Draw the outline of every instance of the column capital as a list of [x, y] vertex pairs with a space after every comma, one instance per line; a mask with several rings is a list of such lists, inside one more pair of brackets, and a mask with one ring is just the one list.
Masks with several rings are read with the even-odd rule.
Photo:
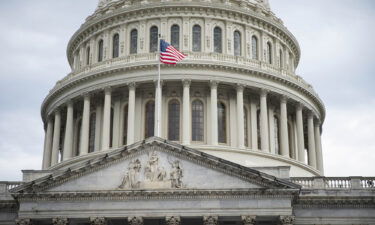
[[213, 88], [217, 88], [219, 84], [219, 81], [214, 80], [210, 80], [210, 87]]
[[191, 80], [189, 79], [184, 79], [182, 80], [183, 86], [184, 87], [190, 87], [191, 83]]
[[218, 225], [218, 216], [204, 216], [203, 219], [203, 224], [206, 225]]
[[129, 83], [128, 84], [128, 88], [131, 89], [135, 89], [137, 85], [136, 82], [131, 82]]
[[302, 103], [298, 103], [296, 106], [296, 109], [299, 110], [303, 110], [304, 107]]
[[54, 217], [56, 218], [52, 218], [52, 224], [55, 225], [68, 225], [69, 223], [69, 222], [68, 218], [60, 217]]
[[243, 225], [255, 225], [256, 221], [256, 216], [252, 216], [249, 215], [245, 216], [241, 216], [241, 218]]
[[293, 225], [295, 221], [295, 216], [280, 216], [280, 219], [281, 225]]
[[166, 219], [166, 225], [180, 225], [180, 222], [181, 220], [179, 216], [167, 216]]
[[91, 96], [90, 92], [86, 92], [82, 94], [82, 95], [85, 100], [89, 100], [91, 97]]
[[280, 99], [281, 103], [282, 103], [286, 104], [288, 100], [288, 97], [286, 95], [282, 95]]
[[90, 217], [90, 224], [93, 225], [106, 225], [107, 223], [106, 224], [106, 219], [103, 217]]
[[106, 87], [103, 89], [105, 94], [111, 94], [112, 90], [112, 87]]
[[20, 219], [16, 219], [15, 221], [16, 225], [31, 225], [32, 223], [30, 219], [27, 219], [24, 218]]
[[310, 119], [314, 119], [314, 114], [311, 110], [308, 114], [308, 118]]
[[263, 87], [260, 91], [260, 96], [262, 97], [266, 97], [269, 92], [267, 89], [263, 89]]
[[53, 111], [54, 115], [61, 115], [61, 109], [59, 108], [57, 108]]
[[67, 101], [65, 103], [65, 104], [67, 107], [72, 106], [73, 106], [73, 102], [74, 103], [72, 99], [71, 98], [67, 99]]
[[141, 217], [128, 217], [128, 221], [129, 225], [143, 225], [143, 218]]
[[[161, 79], [160, 82], [160, 86], [162, 87], [164, 85], [165, 81]], [[156, 87], [158, 83], [158, 79], [155, 79], [153, 80], [155, 85]]]
[[245, 85], [238, 83], [237, 82], [236, 87], [237, 92], [243, 92], [245, 87]]

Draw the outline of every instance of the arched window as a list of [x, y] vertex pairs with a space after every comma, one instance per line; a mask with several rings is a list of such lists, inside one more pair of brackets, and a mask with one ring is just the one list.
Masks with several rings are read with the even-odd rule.
[[252, 59], [258, 60], [258, 40], [256, 36], [252, 36]]
[[127, 144], [127, 136], [128, 132], [127, 134], [128, 126], [128, 105], [127, 105], [124, 107], [123, 116], [124, 114], [123, 119], [123, 141], [122, 139], [123, 145], [125, 145]]
[[96, 112], [94, 112], [90, 114], [89, 135], [89, 153], [94, 152], [95, 144], [95, 139], [96, 123]]
[[222, 29], [219, 27], [215, 27], [214, 30], [214, 52], [217, 53], [222, 53]]
[[158, 28], [156, 26], [152, 26], [150, 29], [150, 52], [157, 52], [158, 44]]
[[272, 46], [270, 42], [267, 42], [267, 62], [270, 64], [272, 64]]
[[154, 131], [155, 117], [155, 103], [153, 100], [149, 100], [151, 101], [148, 101], [145, 107], [145, 138], [148, 138], [154, 136]]
[[133, 29], [130, 33], [130, 54], [136, 54], [137, 52], [138, 35], [138, 31], [135, 29]]
[[202, 101], [198, 100], [194, 100], [192, 103], [192, 141], [204, 141], [204, 105]]
[[200, 52], [201, 50], [201, 26], [197, 25], [194, 25], [193, 27], [193, 31], [192, 46], [192, 50], [195, 52]]
[[226, 130], [226, 107], [222, 102], [218, 102], [217, 106], [218, 108], [218, 139], [219, 143], [226, 143], [227, 141]]
[[113, 44], [112, 53], [112, 57], [115, 58], [119, 57], [119, 34], [116, 33], [113, 37]]
[[283, 57], [283, 52], [280, 48], [279, 53], [279, 60], [280, 68], [283, 68], [283, 60], [284, 62]]
[[98, 62], [102, 62], [103, 60], [103, 43], [104, 45], [102, 38], [98, 43]]
[[180, 137], [180, 104], [177, 100], [173, 100], [169, 102], [168, 107], [168, 139], [174, 141], [179, 141]]
[[86, 65], [89, 65], [90, 63], [90, 53], [91, 55], [90, 51], [90, 47], [88, 46], [86, 49]]
[[248, 135], [248, 112], [246, 107], [243, 108], [244, 114], [244, 140], [245, 146], [249, 147], [247, 146], [249, 146]]
[[240, 56], [241, 54], [241, 33], [239, 31], [235, 31], [234, 34], [234, 55], [236, 56]]
[[274, 135], [275, 141], [274, 139], [275, 147], [275, 152], [276, 154], [280, 154], [280, 147], [279, 132], [280, 128], [279, 130], [279, 118], [276, 116], [274, 116]]
[[180, 27], [177, 25], [173, 25], [171, 28], [171, 45], [177, 49], [179, 49], [180, 43]]

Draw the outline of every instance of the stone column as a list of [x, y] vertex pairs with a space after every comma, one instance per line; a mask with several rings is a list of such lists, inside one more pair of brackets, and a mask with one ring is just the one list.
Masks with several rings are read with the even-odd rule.
[[243, 96], [244, 86], [242, 85], [237, 85], [237, 128], [238, 142], [238, 146], [240, 149], [244, 149], [245, 148], [244, 137], [245, 133], [244, 128], [244, 105]]
[[190, 125], [191, 127], [190, 108], [190, 87], [191, 81], [189, 80], [183, 80], [183, 113], [182, 117], [183, 123], [183, 130], [182, 128], [183, 137], [182, 144], [184, 145], [188, 145], [190, 144], [191, 136], [191, 130]]
[[162, 137], [162, 132], [161, 134], [162, 126], [162, 85], [161, 80], [160, 82], [156, 82], [155, 99], [155, 123], [154, 132], [154, 136], [158, 137]]
[[102, 130], [102, 118], [103, 108], [102, 103], [98, 101], [99, 102], [96, 102], [96, 111], [95, 132], [95, 140], [94, 151], [100, 151], [101, 149]]
[[101, 144], [102, 142], [102, 149], [100, 150], [108, 150], [110, 147], [110, 135], [111, 115], [111, 89], [106, 87], [104, 95], [104, 105], [103, 120], [102, 135], [102, 139]]
[[90, 217], [90, 224], [93, 225], [106, 225], [107, 223], [106, 219], [103, 217]]
[[58, 217], [54, 218], [52, 218], [52, 225], [68, 225], [69, 223], [69, 222], [68, 218]]
[[61, 114], [60, 110], [57, 110], [55, 113], [54, 125], [53, 138], [52, 150], [51, 161], [51, 166], [52, 166], [58, 163], [59, 150], [60, 144], [60, 139], [61, 121]]
[[180, 217], [178, 216], [169, 216], [171, 217], [166, 217], [166, 225], [180, 225], [181, 221]]
[[289, 139], [288, 130], [287, 107], [287, 102], [286, 97], [282, 97], [280, 104], [280, 149], [281, 155], [286, 156], [284, 157], [289, 157]]
[[203, 219], [203, 225], [218, 225], [218, 216], [204, 216]]
[[89, 146], [89, 141], [90, 121], [90, 97], [89, 95], [85, 95], [84, 98], [84, 102], [82, 120], [81, 132], [80, 145], [80, 150], [79, 148], [80, 155], [84, 155], [88, 154]]
[[275, 133], [275, 122], [274, 117], [275, 111], [274, 106], [270, 105], [268, 108], [268, 116], [269, 134], [269, 148], [271, 153], [274, 154], [278, 154], [276, 151]]
[[121, 113], [121, 99], [119, 95], [118, 97], [114, 98], [113, 102], [113, 116], [112, 139], [112, 148], [118, 148], [120, 145], [120, 139], [121, 141], [120, 132], [120, 123], [121, 117], [120, 119]]
[[261, 150], [269, 152], [269, 142], [268, 123], [268, 119], [267, 114], [268, 110], [267, 109], [267, 92], [268, 91], [262, 90], [260, 94], [260, 124], [261, 144]]
[[295, 221], [295, 216], [280, 216], [280, 224], [283, 225], [293, 225]]
[[74, 113], [73, 102], [71, 101], [70, 100], [67, 104], [67, 114], [66, 121], [65, 132], [64, 145], [63, 156], [62, 160], [65, 161], [73, 157], [73, 141], [74, 131], [73, 133], [74, 122], [73, 117]]
[[32, 223], [30, 219], [27, 219], [24, 218], [20, 219], [16, 219], [15, 222], [16, 225], [32, 225]]
[[308, 117], [308, 164], [311, 166], [315, 168], [317, 168], [316, 157], [316, 148], [315, 144], [314, 127], [314, 118], [312, 113], [310, 113]]
[[128, 87], [129, 91], [128, 108], [128, 119], [127, 138], [127, 145], [130, 145], [134, 143], [135, 142], [134, 139], [135, 125], [134, 127], [135, 121], [135, 98], [136, 84], [134, 83], [130, 83]]
[[250, 112], [251, 130], [251, 146], [252, 150], [258, 150], [258, 135], [257, 126], [258, 128], [257, 121], [257, 105], [255, 101], [251, 99], [250, 102]]
[[315, 142], [316, 152], [317, 168], [323, 175], [324, 173], [323, 160], [322, 149], [321, 140], [320, 125], [318, 121], [317, 123], [316, 121], [314, 130], [315, 132]]
[[298, 160], [304, 163], [305, 163], [305, 159], [304, 142], [304, 134], [303, 123], [302, 106], [303, 105], [299, 104], [296, 109], [296, 115], [297, 133], [297, 140], [298, 156]]
[[45, 137], [44, 151], [43, 158], [42, 168], [43, 170], [46, 169], [51, 166], [52, 145], [53, 139], [53, 122], [51, 118], [48, 118], [47, 129]]
[[256, 221], [256, 216], [241, 216], [242, 222], [243, 225], [255, 225]]
[[143, 225], [143, 218], [141, 217], [128, 217], [128, 224], [131, 225]]
[[210, 82], [211, 92], [211, 134], [211, 145], [218, 145], [218, 118], [217, 99], [217, 92], [218, 82], [216, 81], [212, 81]]

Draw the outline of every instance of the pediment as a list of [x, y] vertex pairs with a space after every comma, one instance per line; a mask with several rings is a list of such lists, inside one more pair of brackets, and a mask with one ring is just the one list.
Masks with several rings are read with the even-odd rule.
[[21, 186], [13, 190], [17, 193], [54, 192], [92, 192], [115, 191], [166, 190], [223, 190], [246, 189], [295, 189], [299, 186], [286, 181], [280, 180], [274, 177], [260, 172], [213, 156], [205, 153], [157, 138], [152, 138], [131, 147], [115, 150], [108, 154], [99, 156], [95, 159], [89, 161], [85, 161], [65, 171], [47, 176]]

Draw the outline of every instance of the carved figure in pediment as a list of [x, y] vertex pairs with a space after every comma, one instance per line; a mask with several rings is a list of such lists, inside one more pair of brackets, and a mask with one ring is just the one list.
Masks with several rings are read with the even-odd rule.
[[158, 181], [164, 181], [166, 177], [166, 172], [164, 168], [159, 166], [159, 158], [156, 152], [154, 151], [149, 154], [149, 159], [145, 168], [145, 172], [144, 170], [146, 180], [153, 182]]
[[172, 163], [171, 164], [172, 168], [170, 173], [171, 187], [174, 188], [181, 188], [182, 186], [182, 181], [183, 173], [182, 168], [179, 161], [177, 160], [176, 160]]
[[137, 160], [133, 160], [129, 163], [128, 170], [126, 173], [126, 174], [123, 179], [122, 184], [118, 187], [122, 189], [125, 188], [139, 188], [140, 185], [139, 176], [140, 171], [141, 167], [141, 163], [139, 159], [135, 159]]

